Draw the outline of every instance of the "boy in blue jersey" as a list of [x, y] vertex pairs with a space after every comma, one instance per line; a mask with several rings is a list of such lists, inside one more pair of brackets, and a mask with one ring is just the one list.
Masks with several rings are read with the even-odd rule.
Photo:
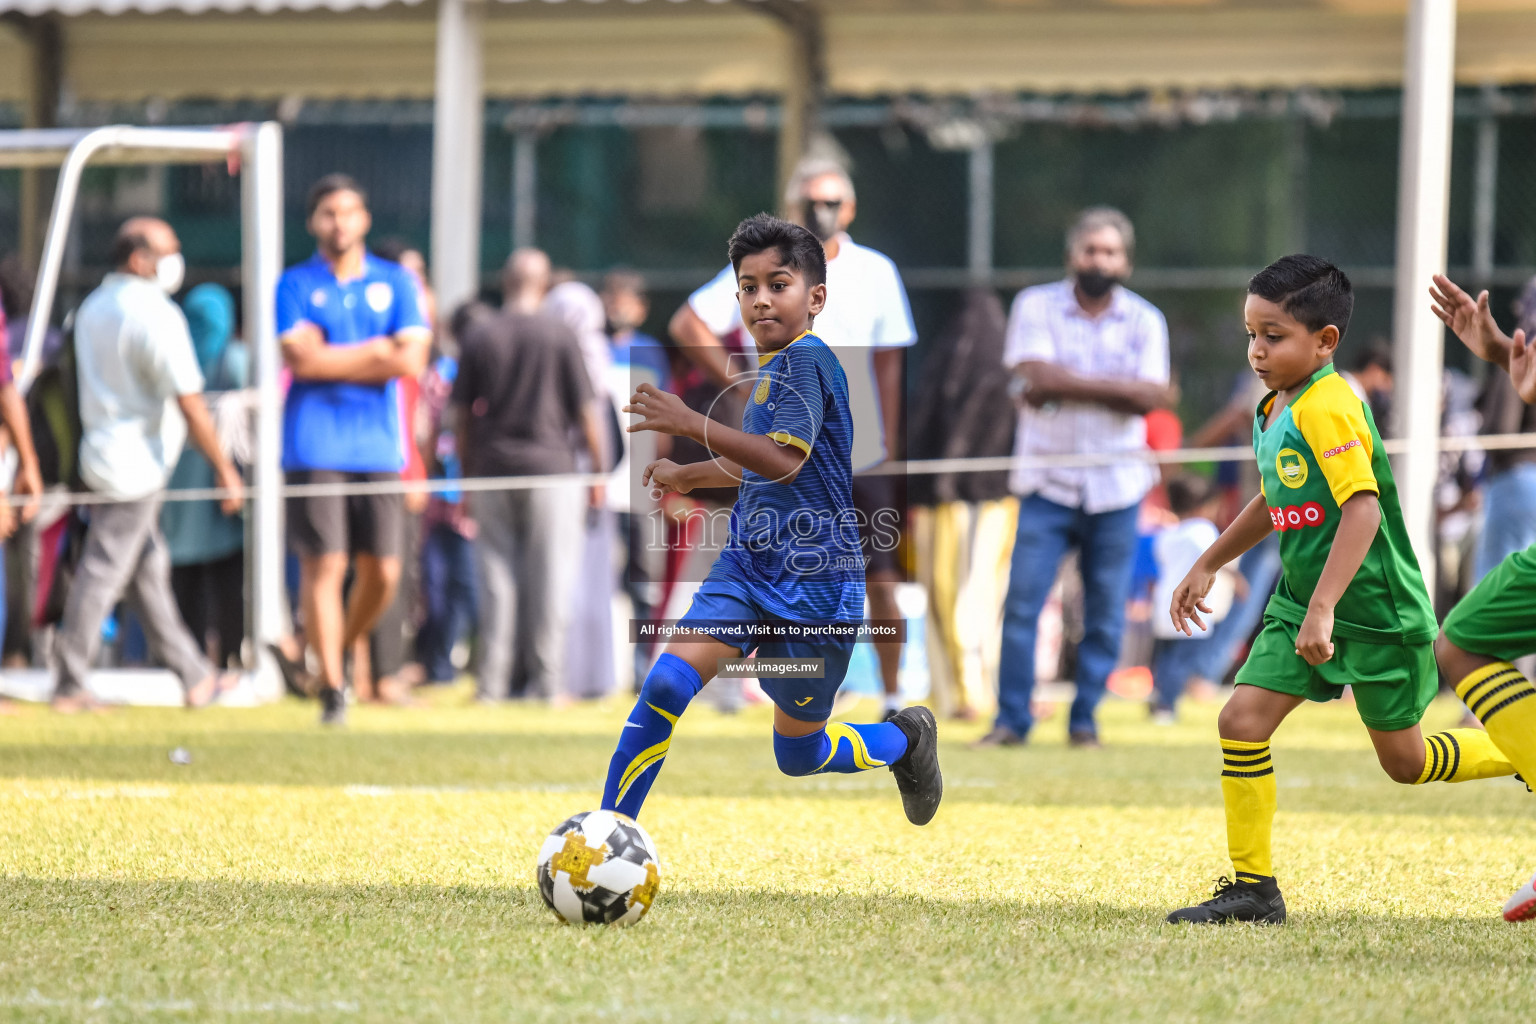
[[761, 365], [738, 432], [706, 418], [673, 394], [642, 384], [624, 410], [642, 418], [627, 428], [690, 437], [716, 454], [711, 461], [682, 466], [665, 459], [648, 464], [641, 479], [656, 491], [686, 493], [695, 488], [740, 486], [727, 545], [702, 584], [674, 638], [648, 674], [610, 764], [601, 807], [636, 817], [658, 773], [678, 718], [722, 661], [756, 651], [758, 659], [823, 658], [824, 674], [817, 678], [759, 675], [775, 707], [773, 741], [777, 763], [784, 774], [851, 773], [887, 766], [894, 774], [908, 820], [920, 826], [931, 820], [943, 795], [933, 714], [922, 706], [904, 709], [887, 722], [872, 725], [828, 724], [832, 702], [848, 666], [854, 625], [864, 616], [863, 564], [851, 491], [852, 429], [846, 379], [838, 359], [811, 328], [826, 299], [826, 262], [821, 244], [808, 230], [763, 213], [740, 223], [728, 245], [743, 320], [756, 345]]

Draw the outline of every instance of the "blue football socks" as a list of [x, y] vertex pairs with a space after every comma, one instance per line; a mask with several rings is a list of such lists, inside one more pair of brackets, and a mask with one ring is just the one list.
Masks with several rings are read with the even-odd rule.
[[636, 819], [668, 750], [675, 725], [703, 684], [699, 675], [686, 661], [670, 653], [663, 653], [647, 675], [638, 700], [627, 721], [612, 759], [603, 792], [602, 810], [612, 809]]
[[786, 775], [801, 776], [828, 772], [854, 773], [890, 765], [905, 755], [908, 747], [907, 737], [900, 727], [891, 722], [859, 725], [837, 722], [828, 724], [825, 729], [805, 736], [789, 737], [774, 733], [773, 742], [778, 766]]

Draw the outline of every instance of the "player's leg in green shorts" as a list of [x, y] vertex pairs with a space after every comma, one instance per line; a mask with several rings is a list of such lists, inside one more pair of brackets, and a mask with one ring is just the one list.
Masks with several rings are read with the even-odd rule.
[[[1509, 555], [1454, 607], [1445, 620], [1435, 653], [1442, 671], [1454, 685], [1457, 694], [1486, 729], [1488, 734], [1528, 784], [1536, 781], [1536, 699], [1536, 689], [1512, 662], [1536, 651], [1536, 546]], [[1511, 921], [1536, 917], [1536, 889], [1528, 882], [1505, 906], [1505, 917]]]
[[1513, 767], [1480, 730], [1454, 730], [1423, 737], [1418, 724], [1438, 685], [1431, 645], [1376, 644], [1336, 637], [1334, 657], [1320, 666], [1309, 665], [1296, 651], [1297, 626], [1269, 617], [1237, 679], [1238, 686], [1218, 720], [1223, 752], [1222, 788], [1235, 881], [1222, 883], [1210, 901], [1169, 914], [1169, 920], [1214, 924], [1233, 920], [1278, 923], [1285, 919], [1285, 906], [1273, 874], [1270, 837], [1276, 804], [1276, 782], [1269, 747], [1270, 736], [1289, 713], [1306, 700], [1327, 701], [1341, 696], [1345, 684], [1353, 686], [1357, 707], [1387, 774], [1401, 783], [1454, 782], [1512, 774]]

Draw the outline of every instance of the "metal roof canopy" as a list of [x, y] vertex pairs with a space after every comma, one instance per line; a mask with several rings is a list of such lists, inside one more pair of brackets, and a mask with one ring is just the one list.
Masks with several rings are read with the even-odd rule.
[[241, 169], [244, 336], [253, 353], [258, 400], [256, 460], [253, 467], [252, 540], [248, 553], [248, 578], [252, 581], [251, 630], [258, 666], [258, 693], [271, 692], [277, 676], [265, 646], [283, 634], [280, 406], [275, 308], [276, 285], [282, 269], [282, 132], [277, 122], [201, 128], [155, 128], [112, 126], [90, 129], [45, 129], [0, 131], [0, 168], [60, 166], [33, 303], [28, 321], [18, 386], [24, 392], [37, 374], [83, 170], [88, 163], [138, 164], [203, 163], [224, 158]]

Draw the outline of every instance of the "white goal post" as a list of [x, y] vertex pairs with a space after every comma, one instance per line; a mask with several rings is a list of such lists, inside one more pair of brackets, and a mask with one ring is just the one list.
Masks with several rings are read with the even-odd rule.
[[[255, 465], [251, 467], [251, 540], [246, 559], [249, 596], [249, 629], [257, 670], [250, 686], [241, 688], [246, 699], [270, 699], [282, 693], [276, 667], [265, 647], [285, 632], [281, 503], [279, 359], [275, 327], [275, 289], [283, 264], [282, 131], [277, 122], [211, 127], [152, 127], [112, 126], [89, 129], [0, 130], [0, 168], [59, 167], [59, 175], [22, 352], [18, 386], [24, 393], [39, 370], [43, 341], [50, 322], [82, 174], [86, 164], [185, 164], [227, 160], [240, 171], [242, 204], [243, 336], [253, 355], [254, 382], [258, 395]], [[95, 673], [90, 685], [100, 698], [122, 699], [134, 696], [108, 680]], [[167, 691], [159, 684], [149, 687], [158, 694]]]

